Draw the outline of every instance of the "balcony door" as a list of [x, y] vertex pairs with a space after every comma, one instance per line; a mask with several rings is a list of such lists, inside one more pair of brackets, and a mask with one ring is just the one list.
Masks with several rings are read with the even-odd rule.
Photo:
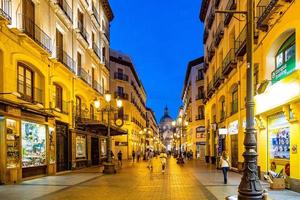
[[34, 28], [35, 28], [34, 24], [35, 25], [34, 21], [35, 17], [35, 10], [34, 3], [30, 0], [22, 0], [22, 5], [23, 5], [22, 9], [23, 13], [22, 19], [23, 24], [23, 28], [26, 33], [31, 36], [34, 37], [35, 32]]
[[59, 61], [63, 61], [63, 35], [60, 31], [56, 29], [56, 51], [57, 57]]

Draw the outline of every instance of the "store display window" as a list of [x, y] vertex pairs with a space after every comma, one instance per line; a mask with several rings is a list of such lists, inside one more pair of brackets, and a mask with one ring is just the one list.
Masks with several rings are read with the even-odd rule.
[[6, 135], [7, 153], [7, 168], [14, 168], [18, 166], [19, 160], [19, 142], [20, 144], [19, 138], [19, 134], [16, 120], [10, 119], [6, 119]]
[[101, 153], [100, 151], [101, 155], [102, 156], [106, 156], [107, 154], [107, 150], [106, 139], [101, 139], [100, 141], [101, 143], [100, 147], [101, 149]]
[[84, 135], [77, 135], [76, 138], [76, 158], [77, 158], [81, 159], [86, 158], [86, 136]]
[[40, 125], [40, 124], [23, 121], [22, 122], [22, 129], [21, 127], [22, 133], [22, 166], [25, 167], [33, 167], [46, 165], [46, 129], [45, 125]]

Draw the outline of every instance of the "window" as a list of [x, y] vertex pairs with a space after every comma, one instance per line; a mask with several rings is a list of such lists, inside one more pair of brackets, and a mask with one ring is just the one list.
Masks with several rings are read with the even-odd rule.
[[76, 97], [76, 114], [77, 118], [79, 116], [81, 116], [81, 98], [77, 96]]
[[197, 80], [203, 80], [204, 78], [203, 70], [201, 69], [199, 69], [198, 72]]
[[280, 68], [283, 65], [290, 61], [290, 60], [295, 58], [295, 33], [293, 33], [283, 44], [278, 51], [275, 59], [276, 63], [276, 68]]
[[62, 103], [63, 99], [62, 94], [63, 92], [62, 87], [56, 84], [55, 85], [55, 108], [57, 108], [61, 110], [62, 112]]
[[123, 94], [124, 92], [124, 88], [119, 86], [118, 85], [117, 90], [118, 94]]
[[198, 109], [198, 120], [204, 119], [204, 106], [199, 106]]
[[94, 120], [95, 119], [94, 112], [94, 108], [92, 104], [90, 104], [90, 119]]
[[105, 45], [102, 49], [102, 62], [106, 63], [105, 62], [106, 60], [106, 50]]
[[199, 86], [198, 89], [198, 99], [200, 99], [204, 98], [204, 87], [203, 86]]
[[63, 61], [63, 35], [57, 28], [56, 30], [56, 55], [59, 61]]
[[18, 87], [17, 89], [24, 99], [28, 101], [33, 101], [33, 94], [34, 94], [33, 90], [34, 86], [33, 85], [34, 81], [34, 77], [33, 72], [28, 66], [22, 63], [18, 63]]
[[234, 114], [238, 112], [238, 90], [236, 85], [236, 88], [233, 90], [232, 95], [232, 107], [231, 114]]
[[117, 70], [119, 74], [123, 74], [123, 69], [119, 68], [117, 69], [119, 70]]
[[225, 118], [225, 111], [226, 109], [225, 98], [223, 97], [220, 102], [220, 108], [221, 106], [220, 115], [220, 121], [223, 121]]
[[78, 28], [82, 33], [83, 31], [83, 12], [82, 14], [78, 8]]
[[81, 72], [82, 62], [82, 57], [80, 53], [78, 51], [77, 54], [77, 66], [78, 74], [79, 76]]

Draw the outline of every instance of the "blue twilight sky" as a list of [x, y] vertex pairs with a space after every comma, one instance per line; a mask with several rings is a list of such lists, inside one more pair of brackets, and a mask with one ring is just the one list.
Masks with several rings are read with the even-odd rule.
[[158, 122], [162, 115], [165, 105], [169, 106], [171, 116], [175, 117], [181, 104], [181, 94], [187, 63], [191, 60], [203, 55], [202, 38], [203, 26], [199, 19], [199, 13], [201, 0], [109, 0], [114, 13], [115, 17], [111, 24], [111, 48], [127, 54], [131, 57], [138, 73], [146, 90], [147, 96], [147, 106], [153, 109], [156, 115]]

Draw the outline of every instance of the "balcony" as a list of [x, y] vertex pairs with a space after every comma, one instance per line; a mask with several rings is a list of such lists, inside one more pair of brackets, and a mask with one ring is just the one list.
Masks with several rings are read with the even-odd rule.
[[215, 54], [215, 48], [212, 43], [207, 52], [208, 54], [208, 61], [210, 62], [214, 56]]
[[115, 72], [114, 75], [114, 79], [122, 80], [123, 81], [127, 81], [128, 83], [129, 79], [128, 75], [121, 73]]
[[21, 94], [20, 99], [21, 99], [28, 102], [35, 104], [40, 104], [44, 105], [44, 93], [42, 89], [34, 87], [33, 86], [28, 84], [25, 87], [24, 84], [25, 84], [24, 81], [18, 80], [18, 88], [23, 88], [25, 89], [22, 91], [26, 91], [27, 94], [23, 93], [20, 91], [17, 92]]
[[205, 94], [204, 93], [200, 93], [196, 95], [196, 100], [204, 99], [205, 98]]
[[204, 74], [206, 72], [209, 67], [209, 65], [206, 57], [203, 64], [203, 68]]
[[237, 38], [236, 39], [234, 43], [235, 45], [235, 52], [236, 56], [241, 57], [245, 55], [246, 51], [247, 34], [247, 28], [245, 25], [244, 27]]
[[73, 22], [73, 15], [71, 7], [69, 5], [66, 0], [58, 0], [58, 4], [59, 6], [71, 22]]
[[100, 49], [94, 41], [92, 44], [92, 46], [93, 50], [95, 54], [96, 54], [100, 61], [101, 59], [101, 50]]
[[102, 31], [107, 40], [110, 41], [110, 33], [109, 28], [108, 28], [104, 25], [102, 25], [103, 27]]
[[206, 24], [207, 24], [208, 29], [211, 29], [213, 23], [215, 18], [215, 11], [213, 6], [210, 11], [209, 16], [208, 16]]
[[95, 79], [93, 82], [93, 88], [99, 93], [103, 95], [104, 93], [104, 89]]
[[92, 84], [92, 79], [88, 72], [84, 69], [80, 67], [78, 70], [78, 76], [85, 82], [89, 85], [91, 86]]
[[1, 0], [0, 3], [0, 20], [5, 20], [9, 22], [10, 23], [11, 23], [12, 9], [11, 4], [11, 0]]
[[269, 21], [275, 16], [273, 15], [277, 14], [281, 12], [279, 11], [285, 4], [290, 3], [293, 1], [291, 0], [261, 0], [257, 5], [257, 28], [260, 30], [264, 31], [268, 31], [268, 28], [270, 24]]
[[[225, 10], [236, 10], [237, 7], [236, 0], [228, 0], [228, 2], [226, 6]], [[224, 21], [224, 25], [227, 26], [228, 26], [228, 25], [230, 22], [233, 16], [233, 13], [227, 13], [226, 15], [225, 13]]]
[[204, 115], [197, 115], [195, 118], [196, 121], [200, 120], [204, 120]]
[[206, 42], [208, 38], [209, 34], [209, 30], [205, 27], [203, 34], [203, 44], [206, 44]]
[[127, 93], [115, 92], [115, 98], [119, 97], [119, 98], [124, 100], [128, 100], [128, 94]]
[[34, 21], [29, 18], [28, 19], [25, 15], [19, 14], [18, 16], [17, 23], [17, 27], [21, 32], [25, 34], [32, 40], [29, 42], [38, 47], [38, 49], [42, 48], [43, 52], [45, 52], [45, 51], [50, 54], [51, 54], [52, 50], [51, 45], [52, 42], [50, 37], [39, 27], [36, 25]]
[[82, 22], [80, 21], [77, 22], [77, 27], [80, 35], [84, 40], [86, 43], [87, 44], [89, 44], [88, 39], [89, 36], [85, 28], [84, 27]]
[[217, 48], [222, 39], [224, 35], [224, 26], [223, 22], [220, 22], [216, 31], [215, 38], [214, 43], [215, 41], [215, 45]]
[[55, 111], [56, 111], [60, 112], [64, 114], [68, 114], [69, 112], [69, 102], [62, 100], [61, 102], [57, 102], [55, 98], [55, 96], [53, 100], [53, 101], [55, 105], [54, 104]]
[[93, 3], [92, 6], [92, 11], [93, 11], [92, 15], [92, 19], [98, 28], [99, 26], [100, 28], [100, 19], [99, 14], [95, 6], [94, 5]]
[[213, 94], [215, 90], [213, 85], [213, 81], [211, 81], [208, 83], [207, 90], [207, 97], [210, 98]]
[[220, 85], [221, 85], [224, 80], [224, 78], [222, 73], [222, 69], [220, 66], [214, 75], [213, 78], [213, 84], [216, 90]]
[[102, 55], [102, 62], [108, 70], [110, 69], [109, 62], [108, 58], [107, 60], [106, 57]]
[[236, 60], [235, 53], [234, 49], [230, 49], [223, 61], [222, 64], [222, 71], [223, 75], [227, 77], [234, 68], [236, 68], [237, 64]]
[[60, 62], [67, 68], [72, 72], [75, 73], [75, 62], [66, 52], [59, 48], [57, 48], [56, 51], [57, 60]]

